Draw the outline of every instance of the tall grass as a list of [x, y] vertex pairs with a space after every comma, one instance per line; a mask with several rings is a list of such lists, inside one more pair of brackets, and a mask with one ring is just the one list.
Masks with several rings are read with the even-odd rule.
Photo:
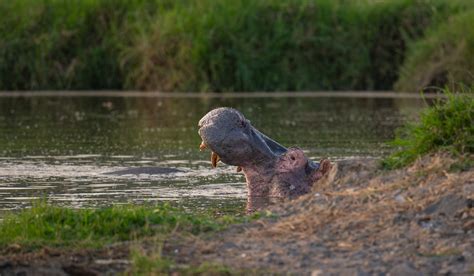
[[456, 14], [472, 6], [469, 1], [425, 0], [365, 1], [327, 0], [261, 1], [239, 0], [177, 0], [96, 0], [17, 0], [19, 1], [0, 1], [0, 90], [34, 89], [134, 89], [176, 91], [249, 91], [347, 89], [391, 89], [398, 76], [407, 45], [423, 36], [425, 29], [444, 20], [447, 15]]
[[398, 90], [407, 91], [418, 91], [430, 86], [440, 86], [447, 85], [452, 89], [456, 89], [461, 84], [474, 84], [474, 10], [467, 11], [447, 18], [446, 22], [429, 30], [426, 37], [414, 43], [408, 50], [406, 60], [401, 69], [401, 76], [395, 85]]
[[445, 151], [460, 155], [474, 153], [474, 89], [467, 89], [462, 93], [455, 93], [445, 90], [447, 98], [438, 100], [434, 105], [425, 109], [421, 114], [419, 122], [407, 125], [406, 127], [400, 129], [396, 138], [391, 144], [400, 148], [382, 162], [386, 168], [398, 168], [409, 164], [421, 156], [428, 153], [438, 151]]
[[132, 46], [125, 50], [124, 57], [134, 57], [129, 67], [133, 73], [126, 87], [150, 90], [181, 91], [263, 91], [377, 89], [391, 89], [398, 76], [399, 67], [403, 61], [406, 46], [413, 40], [422, 36], [425, 28], [443, 20], [443, 15], [458, 12], [464, 4], [442, 1], [412, 1], [402, 0], [371, 3], [366, 2], [321, 0], [315, 1], [260, 1], [236, 0], [232, 1], [202, 1], [189, 3], [186, 9], [176, 8], [161, 19], [154, 22], [154, 27], [145, 34], [134, 36]]
[[0, 82], [0, 89], [16, 90], [33, 89], [120, 89], [124, 87], [123, 80], [127, 72], [121, 68], [119, 56], [122, 50], [122, 45], [126, 44], [129, 31], [127, 25], [137, 18], [145, 16], [155, 16], [161, 9], [165, 9], [166, 1], [126, 0], [73, 0], [69, 1], [59, 0], [21, 0], [17, 1], [0, 1], [0, 8]]

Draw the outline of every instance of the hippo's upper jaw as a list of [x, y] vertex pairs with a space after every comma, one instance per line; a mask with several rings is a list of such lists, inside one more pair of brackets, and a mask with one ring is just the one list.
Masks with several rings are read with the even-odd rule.
[[320, 170], [320, 164], [308, 160], [303, 151], [297, 148], [286, 148], [263, 134], [253, 127], [250, 122], [237, 110], [230, 108], [217, 108], [206, 114], [199, 122], [199, 134], [202, 138], [201, 149], [208, 148], [212, 151], [211, 157], [212, 165], [216, 166], [219, 160], [227, 164], [238, 166], [238, 170], [242, 169], [246, 177], [249, 197], [280, 197], [285, 198], [292, 197], [309, 192], [313, 183], [323, 175], [328, 169], [329, 162], [325, 160], [325, 165]]
[[199, 122], [199, 134], [203, 141], [202, 147], [208, 147], [226, 164], [244, 167], [252, 164], [266, 162], [272, 162], [276, 156], [286, 151], [287, 149], [264, 135], [254, 128], [251, 124], [239, 111], [229, 108], [219, 108], [211, 111], [204, 116]]

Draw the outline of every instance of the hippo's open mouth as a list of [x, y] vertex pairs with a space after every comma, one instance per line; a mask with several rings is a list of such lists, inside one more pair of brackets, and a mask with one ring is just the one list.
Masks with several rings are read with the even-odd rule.
[[239, 111], [231, 108], [217, 108], [206, 114], [199, 122], [199, 134], [202, 139], [200, 150], [208, 148], [212, 151], [211, 161], [214, 168], [220, 160], [226, 164], [237, 166], [238, 171], [243, 170], [246, 177], [249, 197], [274, 197], [289, 198], [309, 192], [314, 182], [320, 178], [329, 169], [330, 165], [328, 159], [318, 163], [308, 160], [303, 151], [297, 148], [286, 148], [257, 130]]

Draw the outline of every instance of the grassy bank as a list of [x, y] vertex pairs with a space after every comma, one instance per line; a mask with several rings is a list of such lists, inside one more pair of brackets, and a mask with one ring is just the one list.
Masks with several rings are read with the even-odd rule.
[[[18, 254], [17, 258], [21, 258], [21, 253], [36, 252], [36, 258], [47, 258], [55, 255], [61, 261], [67, 261], [69, 254], [76, 254], [75, 258], [79, 256], [101, 256], [98, 252], [108, 249], [116, 252], [115, 258], [122, 258], [124, 253], [131, 262], [125, 274], [140, 275], [148, 275], [178, 273], [186, 275], [214, 275], [255, 274], [250, 270], [241, 272], [232, 270], [222, 265], [206, 262], [198, 264], [178, 264], [170, 258], [162, 255], [162, 248], [167, 241], [194, 240], [203, 235], [210, 235], [222, 230], [233, 224], [247, 222], [263, 216], [259, 213], [255, 213], [250, 216], [217, 216], [205, 213], [192, 213], [164, 204], [153, 206], [119, 206], [97, 209], [72, 209], [50, 205], [44, 202], [36, 202], [32, 208], [23, 210], [19, 213], [13, 213], [6, 216], [0, 223], [0, 254], [8, 257], [0, 261], [9, 260], [8, 256]], [[52, 271], [57, 268], [53, 265], [48, 268]], [[129, 242], [122, 246], [116, 242]], [[41, 265], [33, 262], [32, 267]]]
[[[397, 137], [391, 144], [399, 148], [393, 154], [384, 160], [383, 165], [387, 168], [398, 168], [409, 164], [426, 154], [438, 151], [448, 152], [457, 156], [461, 156], [460, 161], [470, 166], [473, 165], [472, 154], [474, 154], [474, 89], [467, 89], [458, 94], [445, 90], [446, 97], [448, 98], [437, 100], [432, 107], [428, 107], [421, 113], [419, 122], [410, 124], [399, 130]], [[470, 155], [466, 159], [464, 155]]]
[[191, 214], [164, 204], [156, 206], [121, 206], [99, 209], [72, 209], [52, 206], [44, 203], [37, 203], [33, 208], [24, 210], [19, 213], [7, 216], [0, 224], [0, 248], [6, 248], [12, 245], [16, 245], [22, 248], [37, 248], [42, 246], [57, 247], [67, 247], [94, 248], [121, 241], [131, 241], [146, 237], [159, 237], [164, 238], [168, 235], [194, 235], [222, 230], [230, 224], [248, 220], [251, 217], [237, 217], [223, 216], [218, 218], [205, 214]]
[[[424, 37], [425, 30], [433, 28], [473, 6], [469, 1], [432, 0], [358, 1], [300, 0], [283, 2], [274, 0], [256, 1], [243, 0], [195, 1], [123, 0], [77, 1], [45, 0], [1, 1], [0, 36], [0, 90], [47, 89], [133, 89], [175, 91], [247, 91], [357, 89], [390, 89], [397, 80], [406, 55], [406, 49], [412, 42]], [[408, 73], [411, 64], [408, 60], [403, 67]]]

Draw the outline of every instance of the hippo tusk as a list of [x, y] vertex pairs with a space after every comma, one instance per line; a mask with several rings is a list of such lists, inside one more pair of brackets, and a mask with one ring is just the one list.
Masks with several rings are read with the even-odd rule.
[[201, 151], [207, 148], [207, 145], [203, 142], [205, 141], [202, 141], [199, 147], [200, 152]]
[[213, 168], [216, 168], [217, 166], [218, 161], [219, 163], [220, 157], [214, 152], [212, 152], [211, 155], [211, 163]]

